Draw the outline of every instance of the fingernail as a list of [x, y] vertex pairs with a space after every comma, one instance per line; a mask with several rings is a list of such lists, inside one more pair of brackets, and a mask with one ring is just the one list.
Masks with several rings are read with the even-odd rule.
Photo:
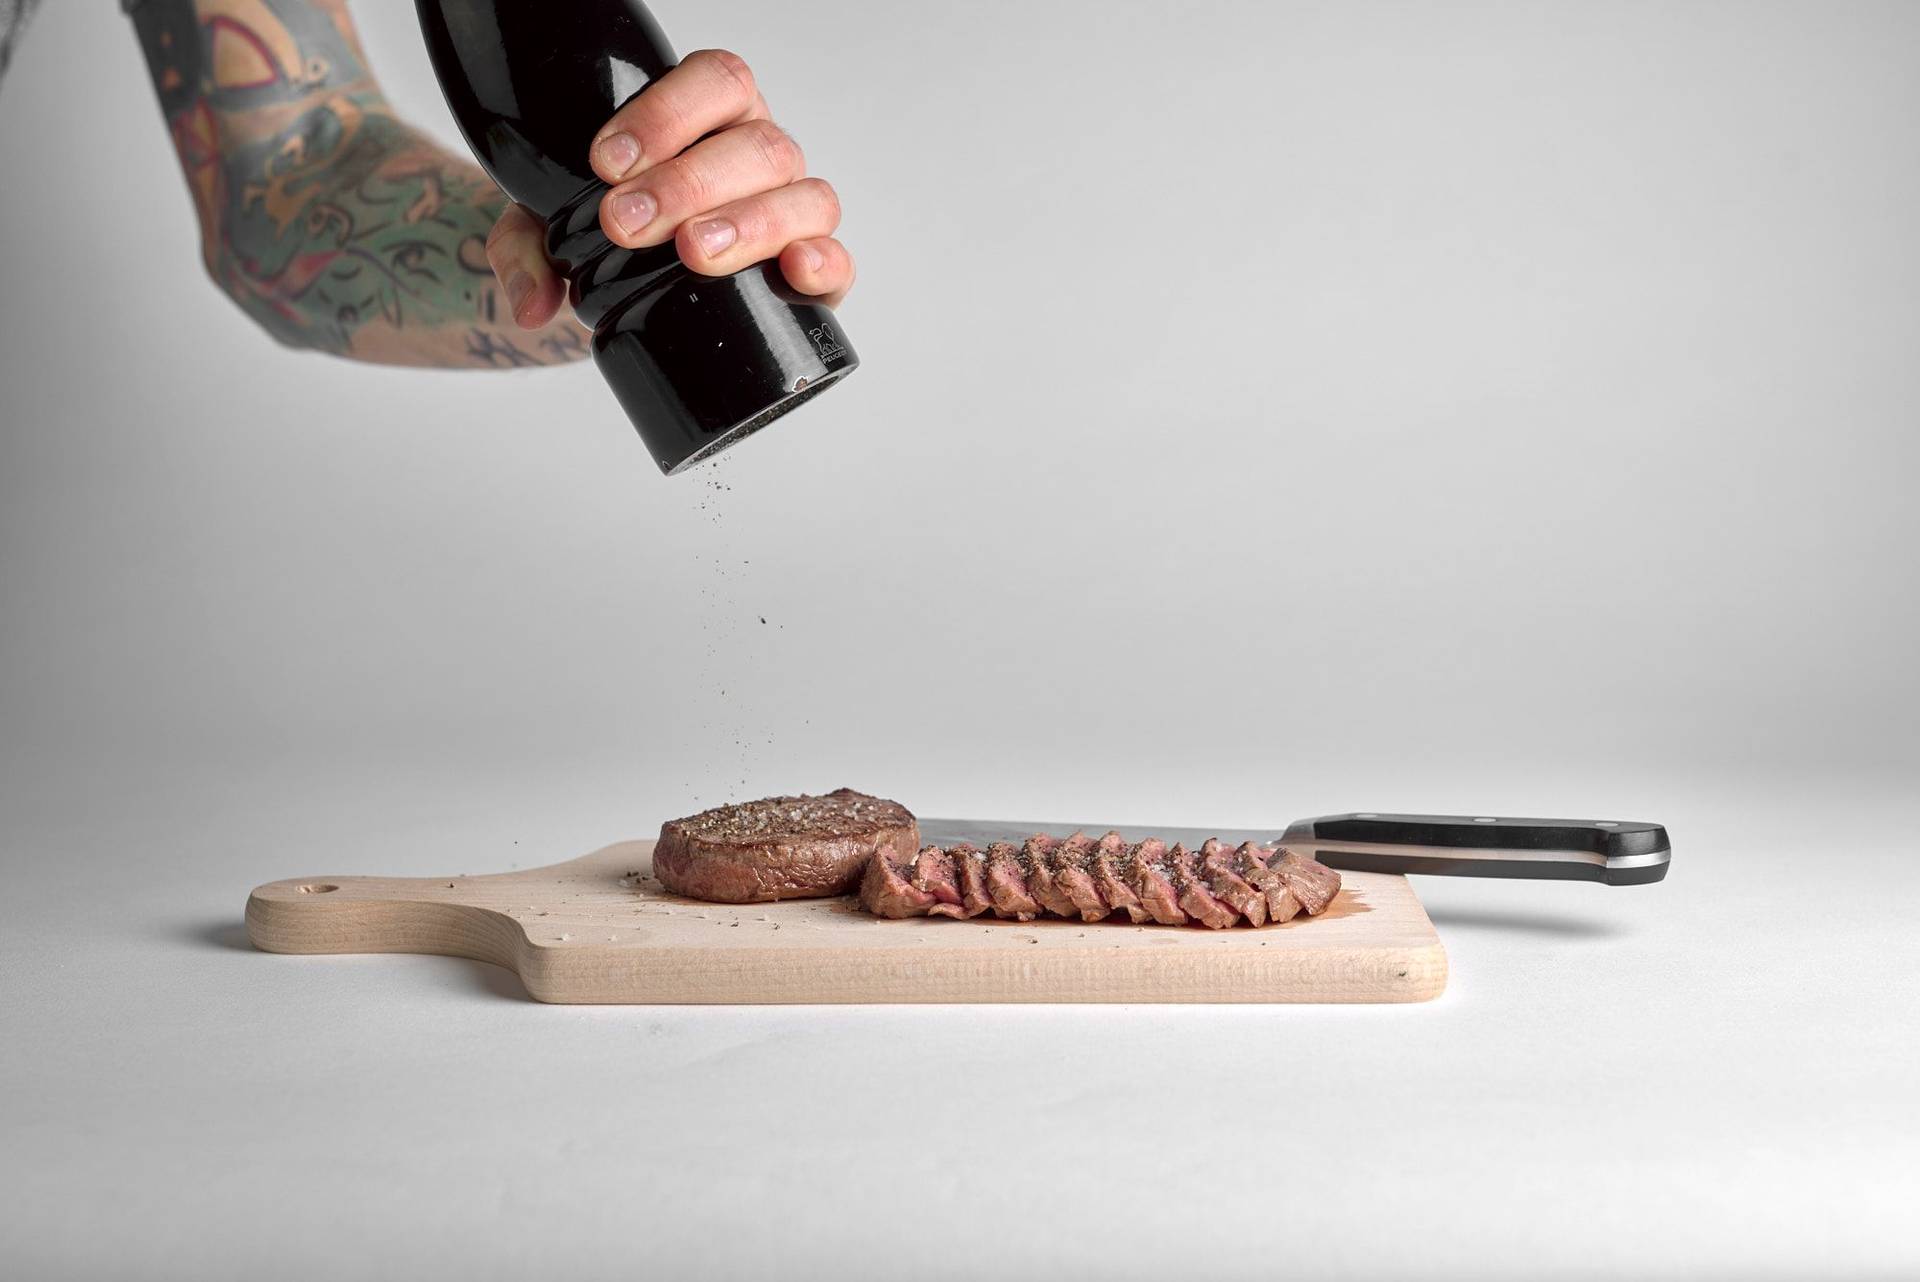
[[617, 225], [630, 236], [639, 236], [653, 220], [657, 211], [657, 204], [653, 197], [645, 191], [633, 191], [620, 194], [614, 198], [611, 208], [613, 218]]
[[641, 155], [639, 144], [633, 136], [624, 132], [618, 132], [601, 139], [597, 146], [599, 168], [603, 174], [616, 179], [623, 176], [637, 164]]
[[698, 224], [694, 229], [695, 238], [705, 254], [711, 257], [719, 255], [736, 242], [737, 231], [733, 224], [720, 218]]
[[815, 246], [811, 244], [803, 244], [800, 246], [803, 263], [809, 271], [817, 274], [823, 270], [826, 264], [825, 255]]
[[517, 317], [535, 289], [535, 282], [526, 271], [516, 271], [506, 282], [506, 291], [512, 312]]

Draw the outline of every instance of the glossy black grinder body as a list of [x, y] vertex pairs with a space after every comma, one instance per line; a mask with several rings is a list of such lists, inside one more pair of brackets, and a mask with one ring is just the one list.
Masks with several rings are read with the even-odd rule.
[[575, 315], [593, 330], [593, 358], [662, 470], [670, 475], [732, 444], [819, 393], [857, 367], [858, 357], [831, 310], [790, 288], [773, 261], [721, 278], [693, 274], [680, 260], [672, 244], [632, 252], [613, 245], [600, 231], [597, 205], [607, 189], [587, 163], [591, 140], [618, 109], [678, 61], [656, 22], [637, 0], [417, 0], [418, 14], [435, 71], [456, 121], [483, 168], [508, 195], [548, 221], [548, 251], [568, 278]]

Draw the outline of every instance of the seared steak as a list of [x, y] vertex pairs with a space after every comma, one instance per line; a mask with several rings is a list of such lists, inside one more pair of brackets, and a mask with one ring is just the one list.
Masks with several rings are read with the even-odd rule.
[[859, 889], [862, 906], [879, 916], [899, 918], [931, 915], [970, 918], [989, 911], [1003, 919], [1027, 921], [1044, 914], [1094, 923], [1124, 911], [1133, 923], [1194, 924], [1219, 929], [1243, 923], [1256, 926], [1324, 912], [1340, 889], [1339, 873], [1291, 851], [1276, 851], [1247, 842], [1236, 849], [1209, 839], [1198, 852], [1152, 840], [1130, 847], [1114, 832], [1095, 841], [1080, 832], [1064, 840], [1037, 834], [1020, 847], [996, 842], [984, 853], [967, 845], [945, 850], [930, 845], [916, 853], [886, 846], [872, 859]]
[[1256, 927], [1264, 925], [1267, 918], [1267, 905], [1264, 895], [1240, 875], [1235, 865], [1235, 852], [1217, 839], [1207, 839], [1200, 853], [1200, 866], [1209, 889], [1215, 898], [1246, 918], [1249, 924]]
[[1169, 852], [1167, 861], [1173, 884], [1179, 893], [1179, 905], [1190, 917], [1211, 928], [1218, 929], [1237, 923], [1238, 915], [1231, 907], [1215, 898], [1205, 880], [1198, 853], [1184, 849], [1183, 845], [1177, 843]]
[[932, 895], [937, 902], [929, 909], [931, 915], [965, 917], [958, 881], [954, 856], [936, 846], [928, 846], [922, 850], [916, 860], [911, 882], [916, 889]]
[[933, 895], [914, 886], [904, 873], [910, 864], [903, 864], [891, 845], [884, 845], [869, 859], [860, 886], [860, 898], [863, 905], [878, 916], [897, 918], [926, 915], [938, 902]]
[[1235, 859], [1242, 876], [1251, 884], [1261, 891], [1266, 900], [1268, 920], [1275, 923], [1283, 923], [1292, 919], [1300, 910], [1301, 905], [1267, 864], [1267, 853], [1252, 843], [1244, 843], [1235, 853]]
[[843, 895], [854, 889], [874, 852], [886, 843], [910, 854], [919, 848], [919, 834], [913, 815], [897, 803], [844, 789], [821, 796], [779, 797], [721, 807], [663, 825], [653, 858], [654, 875], [670, 892], [704, 900], [741, 903]]
[[990, 845], [987, 854], [987, 889], [996, 917], [1030, 922], [1045, 910], [1031, 894], [1026, 879], [1027, 864], [1022, 851], [1009, 843], [999, 842]]
[[1125, 911], [1133, 925], [1151, 922], [1153, 918], [1127, 883], [1121, 865], [1127, 856], [1128, 845], [1117, 832], [1110, 832], [1100, 839], [1087, 862], [1098, 896], [1115, 911]]
[[986, 860], [983, 852], [968, 843], [951, 848], [962, 898], [963, 917], [970, 918], [993, 911], [993, 903], [988, 889]]
[[[1069, 917], [1078, 915], [1078, 909], [1058, 883], [1054, 858], [1066, 843], [1045, 835], [1037, 835], [1028, 840], [1022, 851], [1022, 864], [1026, 871], [1028, 891], [1046, 912], [1056, 916]], [[1084, 840], [1084, 834], [1076, 834], [1076, 839]]]
[[1100, 922], [1115, 910], [1101, 898], [1088, 867], [1088, 862], [1096, 843], [1084, 833], [1076, 833], [1064, 843], [1054, 857], [1056, 869], [1054, 884], [1085, 922]]
[[1340, 888], [1340, 878], [1338, 872], [1295, 852], [1282, 850], [1280, 859], [1272, 865], [1276, 875], [1310, 915], [1318, 915], [1330, 904]]
[[1184, 925], [1190, 920], [1178, 904], [1178, 892], [1173, 886], [1165, 863], [1167, 851], [1164, 841], [1150, 839], [1133, 848], [1128, 861], [1128, 882], [1154, 921], [1166, 925]]

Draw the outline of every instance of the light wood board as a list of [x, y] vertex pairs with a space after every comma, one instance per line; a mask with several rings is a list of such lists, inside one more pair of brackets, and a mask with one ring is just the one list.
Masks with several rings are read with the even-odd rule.
[[249, 937], [262, 951], [301, 954], [396, 952], [460, 956], [513, 969], [534, 999], [560, 1003], [1221, 1002], [1298, 1003], [1410, 1002], [1431, 999], [1444, 989], [1448, 964], [1438, 936], [1404, 876], [1349, 872], [1327, 913], [1277, 926], [1223, 930], [1049, 921], [882, 920], [861, 912], [850, 898], [725, 906], [667, 895], [650, 876], [652, 840], [617, 844], [564, 864], [497, 875], [436, 878], [312, 877], [270, 883], [254, 890], [245, 909]]

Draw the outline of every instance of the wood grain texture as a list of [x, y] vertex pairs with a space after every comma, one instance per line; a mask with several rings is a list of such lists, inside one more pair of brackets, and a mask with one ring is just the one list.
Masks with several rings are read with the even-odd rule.
[[436, 878], [312, 877], [264, 884], [251, 894], [245, 911], [249, 937], [263, 951], [300, 954], [394, 952], [458, 956], [511, 968], [536, 1000], [559, 1003], [1222, 1002], [1295, 1003], [1411, 1002], [1432, 999], [1446, 986], [1447, 961], [1437, 934], [1405, 877], [1345, 872], [1341, 894], [1324, 915], [1279, 926], [1212, 931], [1115, 923], [883, 920], [861, 913], [850, 898], [739, 905], [705, 903], [666, 894], [650, 876], [651, 840], [617, 844], [564, 864], [497, 875]]

